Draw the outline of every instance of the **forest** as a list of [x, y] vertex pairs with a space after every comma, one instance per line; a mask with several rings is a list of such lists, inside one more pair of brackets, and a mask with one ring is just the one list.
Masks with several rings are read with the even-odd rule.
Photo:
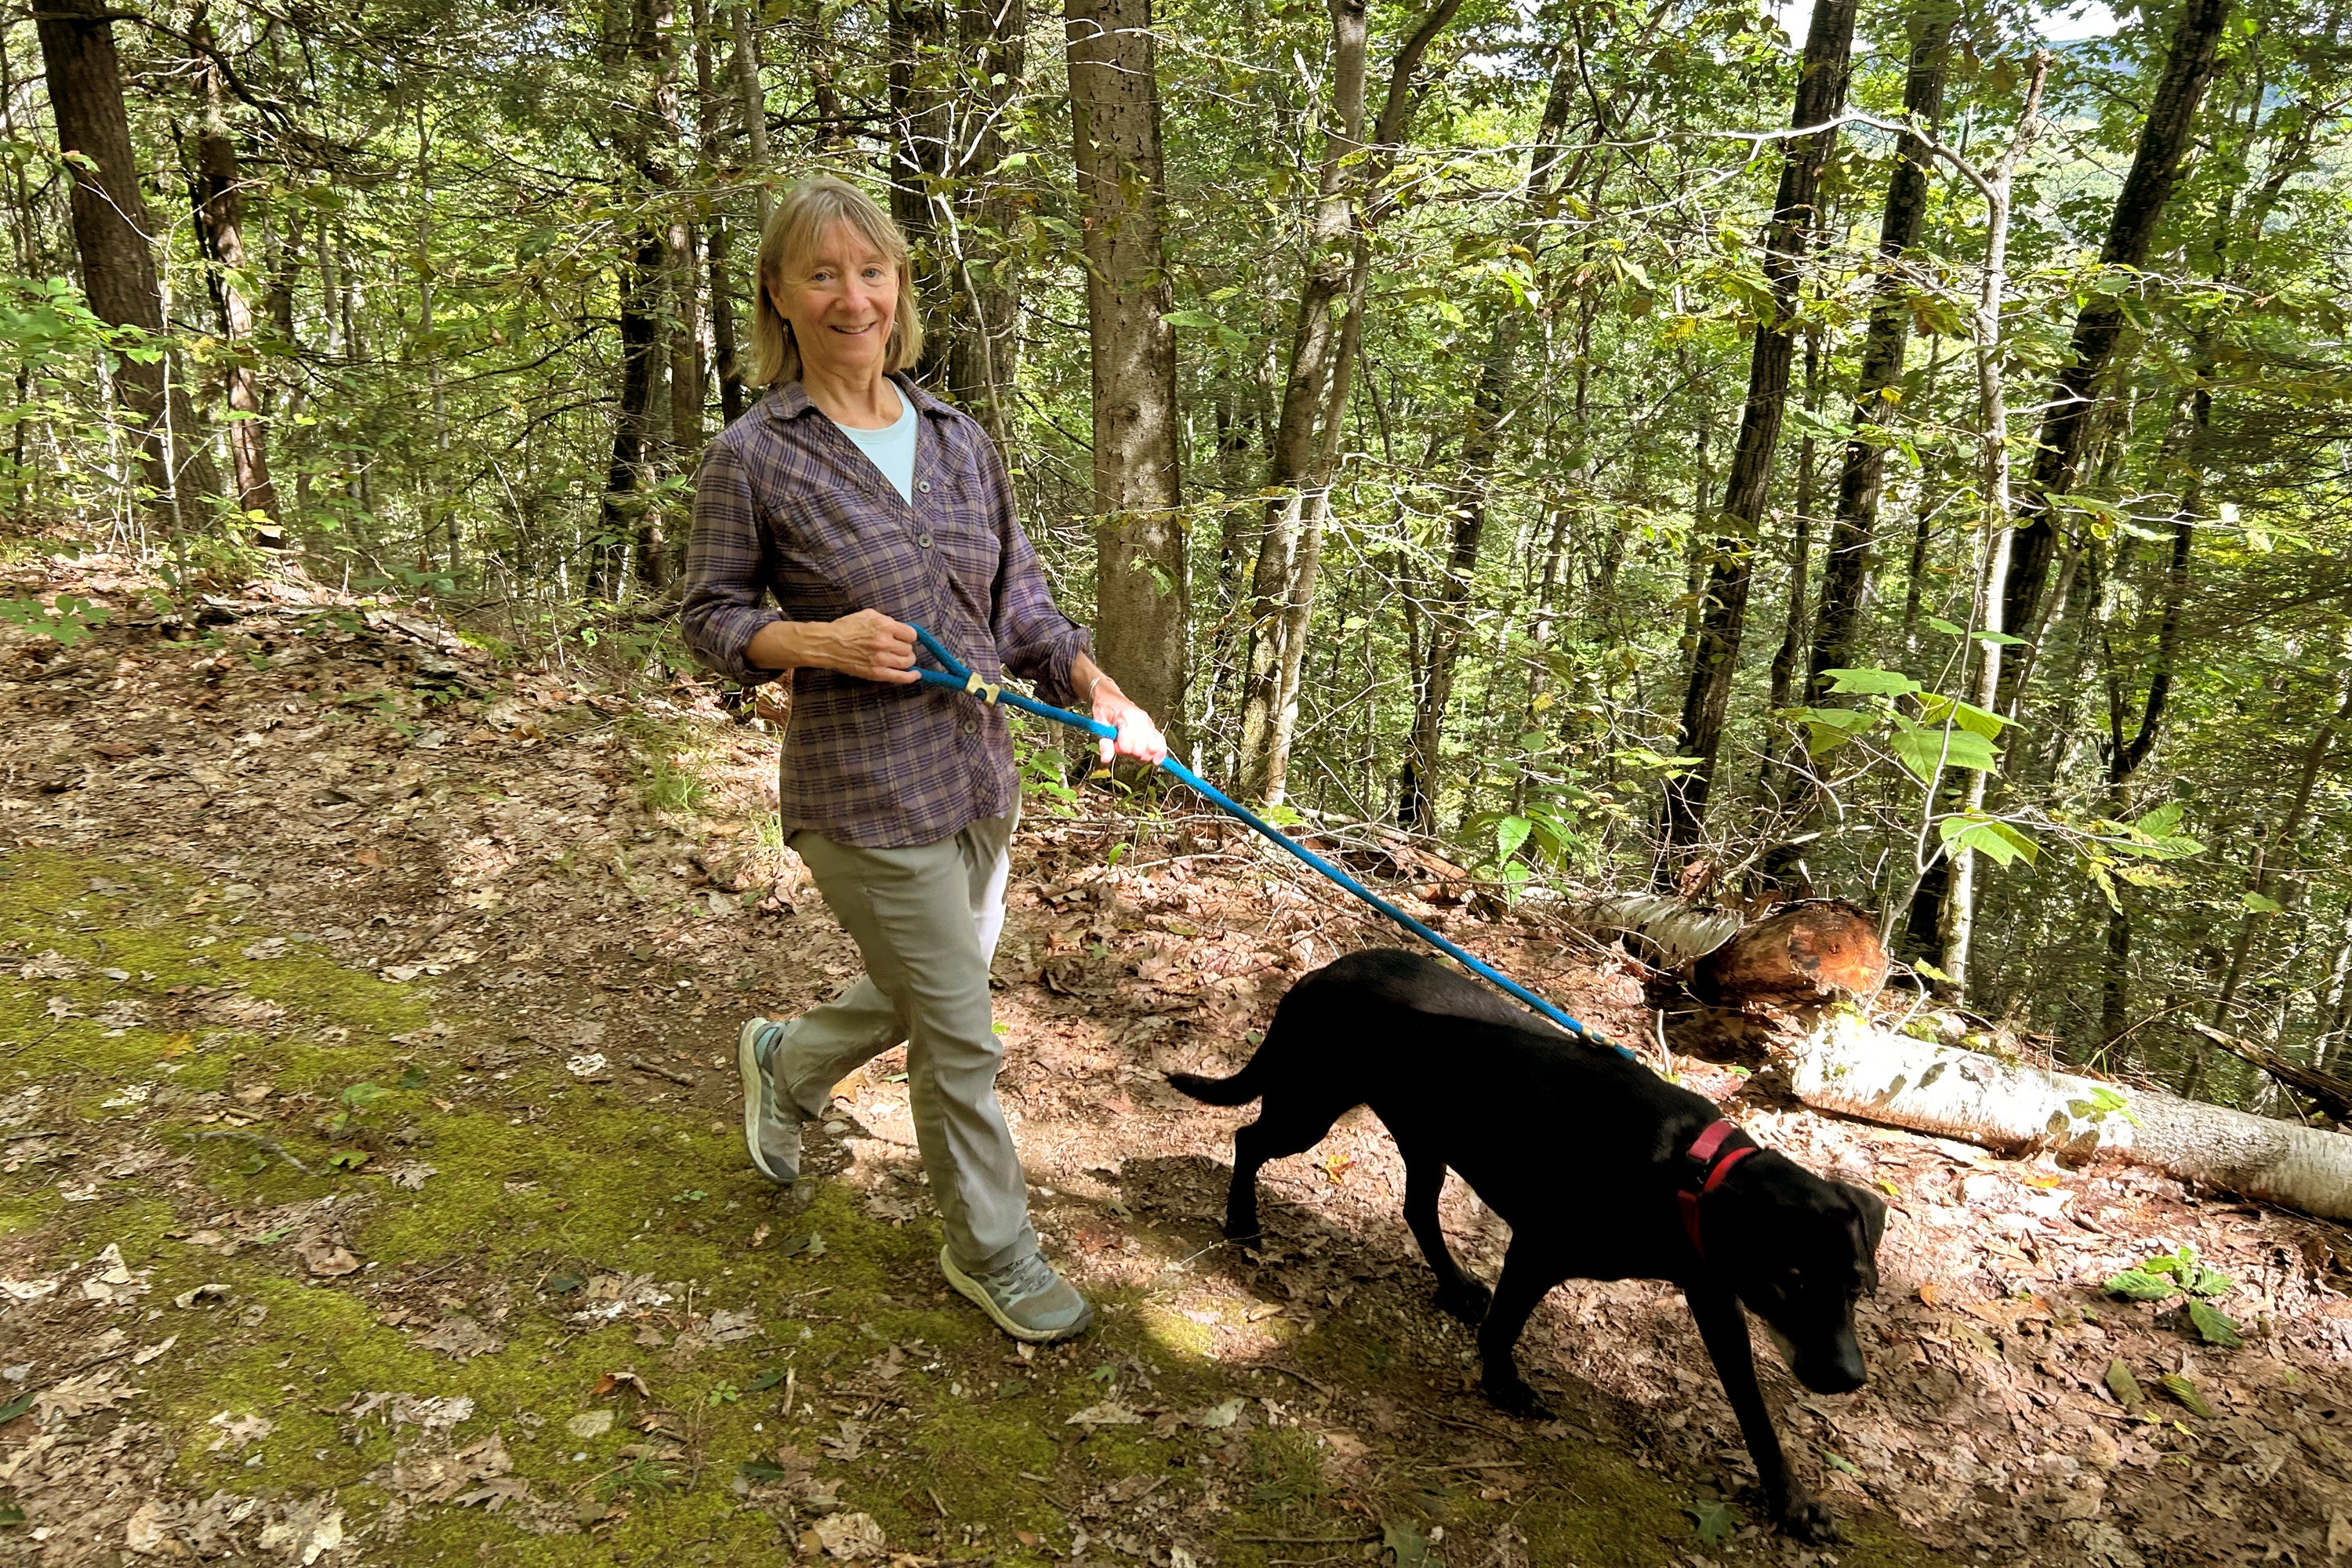
[[[2235, 1110], [2305, 1135], [2352, 1121], [2352, 24], [2334, 0], [74, 0], [0, 10], [0, 698], [52, 727], [8, 763], [0, 939], [27, 985], [21, 1035], [110, 1059], [96, 976], [143, 972], [54, 948], [41, 900], [128, 899], [88, 844], [76, 648], [93, 702], [181, 681], [227, 762], [109, 728], [89, 765], [165, 793], [116, 803], [113, 835], [144, 822], [243, 904], [173, 883], [282, 1017], [404, 1043], [350, 1068], [303, 1067], [328, 1146], [403, 1188], [375, 1075], [422, 1109], [464, 1050], [463, 1090], [498, 1098], [522, 1047], [454, 1042], [421, 1000], [381, 1021], [297, 926], [368, 952], [382, 980], [456, 975], [499, 943], [647, 1007], [755, 984], [756, 944], [697, 931], [819, 909], [774, 838], [773, 712], [697, 668], [676, 626], [695, 479], [703, 454], [767, 389], [751, 383], [753, 272], [775, 198], [799, 179], [841, 175], [884, 201], [913, 247], [927, 387], [981, 422], [1010, 469], [1024, 527], [1097, 658], [1209, 778], [1292, 832], [1396, 853], [1469, 889], [1447, 909], [1576, 925], [1576, 910], [1846, 908], [1893, 954], [1897, 1008], [2011, 1064]], [[1036, 726], [1019, 730], [1042, 934], [1018, 1016], [1050, 1033], [1135, 911], [1199, 948], [1220, 911], [1267, 936], [1278, 971], [1355, 939], [1293, 891], [1169, 889], [1204, 849], [1196, 802], [1108, 776]], [[2126, 1533], [2050, 1500], [2042, 1524], [1973, 1524], [1965, 1484], [1937, 1502], [1932, 1458], [1820, 1428], [1923, 1563], [1988, 1550], [2128, 1568], [2196, 1513], [2142, 1500]], [[641, 1345], [728, 1344], [722, 1312], [553, 1254], [535, 1281], [425, 1286], [376, 1321], [484, 1323], [603, 1301]], [[1131, 1500], [892, 1502], [803, 1552], [885, 1556], [919, 1521], [940, 1555], [1078, 1560]], [[1473, 1514], [1495, 1543], [1444, 1559], [1427, 1521], [1332, 1535], [1257, 1466], [1252, 1551], [1390, 1552], [1398, 1567], [1516, 1568], [1529, 1541], [1504, 1489]], [[220, 1256], [291, 1237], [317, 1285], [363, 1266], [327, 1211], [291, 1205], [299, 1157], [250, 1131], [185, 1131], [201, 1159], [253, 1157]], [[600, 1005], [558, 1029], [520, 1023], [562, 1092], [677, 1094], [682, 1141], [701, 1047], [667, 1056]], [[624, 1512], [691, 1492], [736, 1381], [560, 1509], [513, 1492], [516, 1515], [627, 1538]], [[204, 810], [236, 807], [256, 759], [283, 793], [288, 832], [324, 811], [318, 878], [208, 858], [240, 844], [158, 802], [200, 787]], [[604, 879], [658, 926], [499, 931], [499, 866]], [[1654, 946], [1517, 952], [1645, 1042]], [[851, 1289], [898, 1302], [890, 1239], [908, 1213], [887, 1171], [824, 1222]], [[397, 879], [338, 812], [422, 837], [425, 802], [452, 825], [429, 880], [352, 931], [342, 879]], [[2053, 1253], [1986, 1264], [1994, 1344], [2071, 1332]], [[419, 1479], [371, 1528], [414, 1510], [410, 1551], [474, 1539], [432, 1520], [520, 1483], [503, 1448]], [[855, 1461], [928, 1342], [845, 1384], [830, 1460]], [[649, 1173], [633, 1212], [664, 1216], [714, 1279], [729, 1219]], [[436, 1156], [488, 1195], [451, 1223], [544, 1198], [505, 1145]], [[1130, 959], [1121, 1048], [1162, 1050], [1173, 957]], [[1148, 1356], [1090, 1375], [1077, 1429], [1149, 1423]], [[412, 760], [352, 764], [284, 743], [316, 703]], [[1731, 1470], [1651, 1506], [1713, 1548]], [[344, 1526], [273, 1501], [262, 1539], [316, 1562]], [[238, 1539], [219, 1494], [162, 1521], [184, 1554]], [[2195, 1203], [2165, 1210], [2182, 1281], [2226, 1245]], [[735, 1495], [825, 1484], [788, 1447], [743, 1463]], [[1134, 1179], [1103, 1213], [1183, 1211], [1182, 1173]], [[1805, 1132], [1817, 1152], [1901, 1163], [1927, 1145]], [[771, 1215], [796, 1268], [826, 1256], [816, 1221]], [[2339, 1228], [2241, 1250], [2347, 1259]], [[837, 935], [797, 953], [786, 990], [835, 974]], [[1953, 1175], [1948, 1213], [1983, 1207], [1993, 1165]], [[2306, 1552], [2352, 1546], [2352, 1521], [2323, 1506]], [[0, 1246], [58, 1212], [0, 1205]], [[1976, 1481], [2041, 1498], [2053, 1468]]]

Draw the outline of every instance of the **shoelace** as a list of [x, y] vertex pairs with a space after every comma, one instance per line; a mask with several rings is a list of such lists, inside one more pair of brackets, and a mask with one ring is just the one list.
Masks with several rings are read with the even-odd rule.
[[1033, 1253], [1027, 1258], [992, 1273], [975, 1276], [977, 1279], [994, 1295], [1005, 1300], [1017, 1300], [1039, 1293], [1051, 1288], [1057, 1277], [1040, 1254]]

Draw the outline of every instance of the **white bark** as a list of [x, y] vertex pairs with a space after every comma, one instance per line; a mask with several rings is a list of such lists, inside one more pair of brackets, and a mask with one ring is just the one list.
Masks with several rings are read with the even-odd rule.
[[2176, 1098], [2000, 1060], [1992, 1057], [1886, 1033], [1849, 1014], [1823, 1019], [1792, 1052], [1793, 1092], [1814, 1109], [1965, 1141], [2012, 1155], [2050, 1149], [2070, 1164], [2105, 1155], [2333, 1220], [2352, 1220], [2352, 1137]]

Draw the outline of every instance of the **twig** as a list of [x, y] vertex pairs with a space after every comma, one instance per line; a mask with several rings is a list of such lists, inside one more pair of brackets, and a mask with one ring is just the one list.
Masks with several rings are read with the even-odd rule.
[[1262, 1363], [1252, 1370], [1280, 1373], [1293, 1378], [1328, 1398], [1335, 1397], [1330, 1388], [1307, 1375], [1287, 1367], [1267, 1363]]
[[184, 1132], [182, 1136], [196, 1141], [226, 1141], [245, 1143], [268, 1154], [274, 1154], [306, 1175], [317, 1176], [319, 1173], [307, 1165], [275, 1140], [260, 1135], [233, 1131], [211, 1130], [194, 1130]]
[[695, 1088], [698, 1086], [698, 1079], [635, 1057], [626, 1058], [624, 1065], [635, 1070], [663, 1079], [683, 1087]]
[[1381, 1539], [1378, 1533], [1308, 1537], [1253, 1534], [1237, 1534], [1219, 1532], [1220, 1538], [1241, 1543], [1285, 1544], [1288, 1545], [1306, 1544], [1335, 1545], [1339, 1544], [1359, 1544]]

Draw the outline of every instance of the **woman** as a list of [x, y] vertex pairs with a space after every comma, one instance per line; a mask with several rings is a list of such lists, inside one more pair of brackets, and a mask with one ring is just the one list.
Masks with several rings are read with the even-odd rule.
[[1050, 701], [1086, 708], [1118, 733], [1101, 751], [1155, 763], [1167, 751], [1158, 727], [1091, 661], [1089, 635], [1058, 612], [1016, 519], [1003, 462], [978, 423], [925, 394], [908, 374], [921, 343], [904, 237], [879, 205], [847, 183], [819, 177], [798, 186], [777, 205], [760, 246], [753, 343], [766, 398], [710, 445], [698, 477], [682, 617], [688, 641], [704, 663], [748, 685], [791, 671], [793, 701], [779, 775], [782, 827], [864, 957], [867, 973], [844, 995], [785, 1023], [753, 1017], [738, 1037], [748, 1148], [761, 1173], [787, 1185], [798, 1177], [802, 1121], [824, 1110], [833, 1084], [903, 1039], [919, 1146], [947, 1236], [940, 1261], [949, 1281], [1015, 1339], [1042, 1343], [1082, 1332], [1092, 1309], [1043, 1258], [1027, 1214], [1025, 1180], [993, 1089], [1003, 1049], [992, 1026], [988, 968], [999, 930], [1018, 791], [1004, 711], [917, 681], [914, 623], [922, 624], [990, 683], [1018, 676]]

